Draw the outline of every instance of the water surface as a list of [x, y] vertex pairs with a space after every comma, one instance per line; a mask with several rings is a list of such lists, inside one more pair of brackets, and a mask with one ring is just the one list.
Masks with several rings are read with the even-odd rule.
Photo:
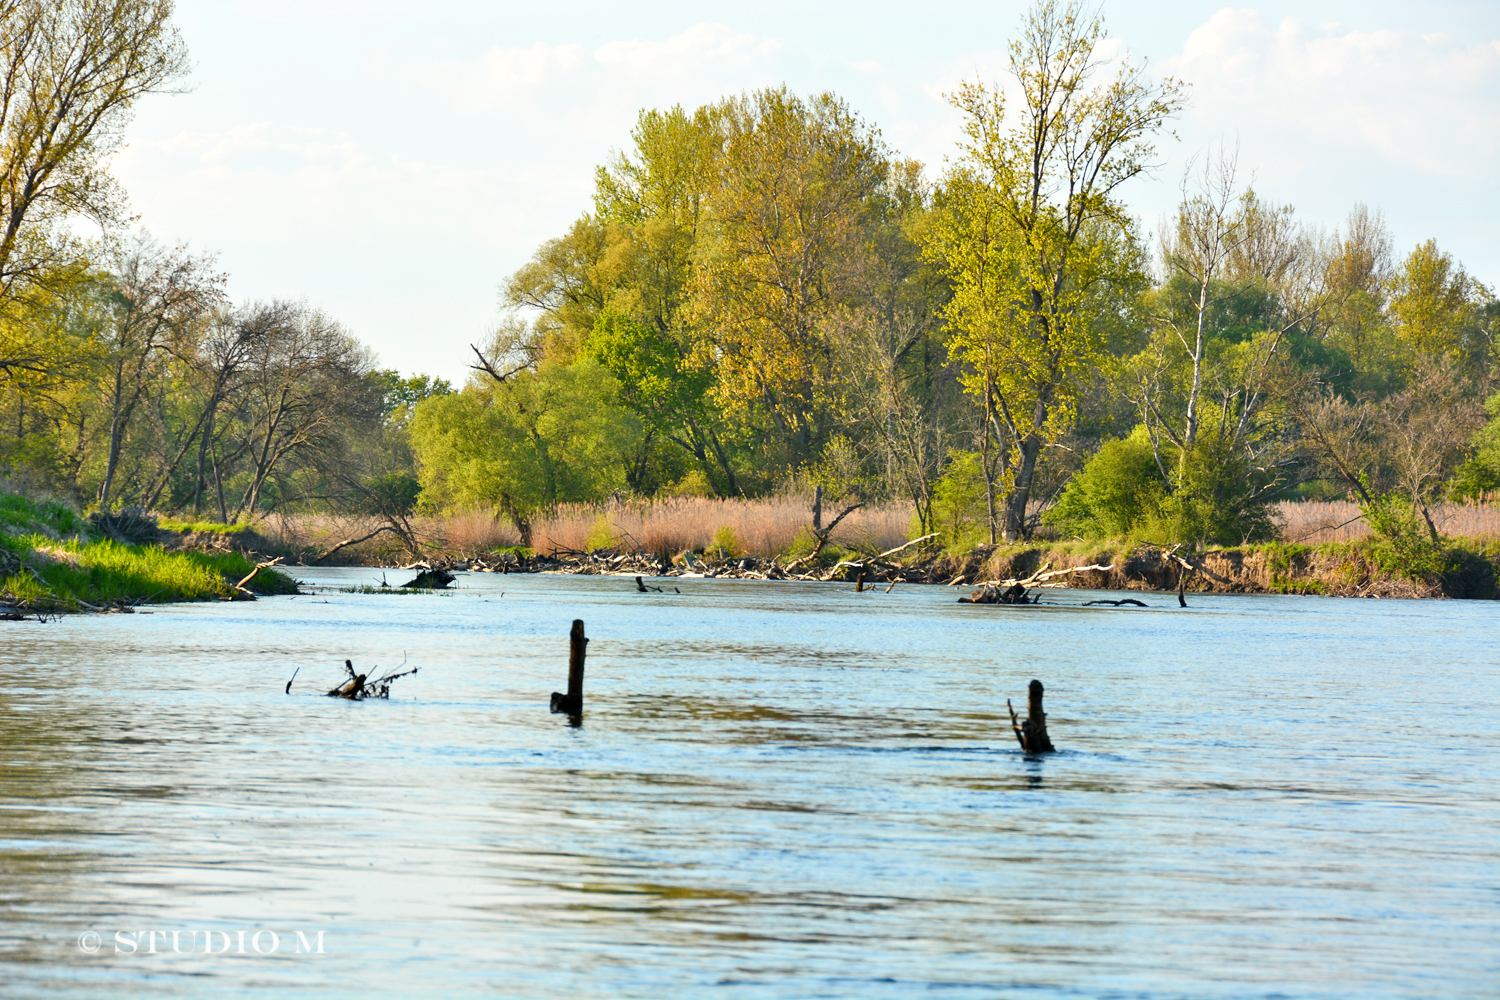
[[[460, 575], [460, 591], [433, 595], [340, 594], [337, 586], [378, 581], [379, 570], [299, 570], [318, 593], [246, 604], [176, 605], [133, 616], [85, 616], [0, 631], [0, 994], [29, 997], [913, 997], [1492, 997], [1500, 993], [1500, 704], [1494, 604], [1232, 596], [1150, 597], [1151, 610], [1076, 607], [1095, 593], [1055, 591], [1056, 608], [957, 606], [953, 589], [905, 586], [858, 595], [840, 585], [678, 579], [656, 595], [614, 577]], [[1056, 755], [1024, 757], [1010, 734], [1005, 698], [1022, 703], [1031, 677], [1044, 680]], [[349, 656], [362, 667], [420, 666], [385, 702], [349, 703], [323, 697]], [[547, 713], [549, 692], [565, 689], [568, 628], [577, 616], [590, 633], [584, 726]]]

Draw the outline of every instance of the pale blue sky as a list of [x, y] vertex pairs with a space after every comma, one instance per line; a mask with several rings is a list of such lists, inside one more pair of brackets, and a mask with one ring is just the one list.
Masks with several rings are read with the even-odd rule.
[[[800, 93], [832, 88], [881, 130], [888, 144], [940, 171], [957, 133], [957, 118], [941, 97], [963, 76], [1002, 77], [1006, 44], [1027, 4], [1019, 2], [653, 4], [178, 0], [178, 22], [195, 64], [190, 93], [144, 101], [114, 166], [145, 226], [156, 236], [218, 253], [235, 299], [294, 297], [324, 308], [379, 352], [383, 365], [462, 379], [468, 343], [482, 340], [498, 317], [497, 285], [589, 205], [594, 165], [625, 142], [640, 106], [697, 105], [746, 88], [785, 83]], [[1186, 158], [1221, 140], [1239, 141], [1241, 169], [1266, 198], [1294, 204], [1302, 220], [1332, 228], [1359, 199], [1384, 210], [1402, 252], [1430, 237], [1493, 287], [1500, 279], [1500, 11], [1498, 3], [1280, 2], [1241, 8], [1182, 1], [1104, 5], [1112, 36], [1157, 71], [1192, 82], [1192, 106], [1161, 149], [1162, 168], [1123, 193], [1149, 227], [1172, 209]]]

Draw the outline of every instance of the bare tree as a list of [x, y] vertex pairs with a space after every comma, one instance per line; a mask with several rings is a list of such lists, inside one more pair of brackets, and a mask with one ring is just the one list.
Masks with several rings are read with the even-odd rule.
[[245, 429], [241, 450], [248, 464], [249, 481], [233, 514], [233, 520], [258, 507], [267, 479], [292, 455], [335, 446], [342, 419], [359, 397], [363, 377], [371, 368], [370, 354], [341, 327], [322, 313], [300, 306], [274, 304], [261, 308], [264, 326], [257, 334], [243, 368], [247, 380], [241, 414]]
[[124, 442], [134, 414], [162, 373], [162, 361], [175, 344], [196, 339], [192, 329], [223, 302], [224, 275], [213, 270], [213, 257], [189, 255], [184, 247], [166, 249], [141, 236], [135, 240], [119, 262], [118, 271], [106, 294], [108, 319], [104, 361], [107, 374], [103, 386], [110, 424], [104, 478], [99, 493], [99, 507], [109, 510]]
[[1215, 302], [1214, 285], [1222, 279], [1233, 255], [1246, 244], [1250, 232], [1245, 219], [1233, 211], [1238, 153], [1228, 154], [1221, 148], [1216, 156], [1205, 157], [1195, 193], [1188, 192], [1195, 165], [1190, 163], [1181, 184], [1182, 199], [1175, 228], [1162, 234], [1161, 255], [1168, 270], [1190, 280], [1195, 290], [1192, 337], [1167, 313], [1163, 315], [1192, 361], [1192, 374], [1182, 433], [1178, 435], [1166, 420], [1159, 423], [1180, 447], [1184, 462], [1196, 442], [1200, 424], [1199, 402], [1202, 388], [1208, 317]]

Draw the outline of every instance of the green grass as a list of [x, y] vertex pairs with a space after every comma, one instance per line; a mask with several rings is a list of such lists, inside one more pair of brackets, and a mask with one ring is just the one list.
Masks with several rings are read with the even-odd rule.
[[90, 530], [85, 521], [66, 506], [55, 501], [34, 502], [13, 494], [0, 493], [0, 533], [13, 535], [38, 534], [45, 536], [63, 536], [89, 534]]
[[[225, 599], [235, 596], [234, 584], [251, 573], [255, 563], [238, 553], [167, 552], [157, 546], [125, 545], [101, 537], [64, 506], [53, 503], [35, 503], [14, 495], [0, 493], [0, 601], [40, 610], [79, 610], [88, 606]], [[297, 593], [296, 581], [273, 569], [262, 569], [245, 586], [257, 595]]]
[[190, 522], [167, 518], [160, 518], [157, 523], [162, 529], [178, 532], [192, 532], [197, 533], [206, 532], [224, 534], [237, 534], [250, 530], [250, 525], [246, 523], [231, 525], [216, 522], [204, 521], [196, 521]]

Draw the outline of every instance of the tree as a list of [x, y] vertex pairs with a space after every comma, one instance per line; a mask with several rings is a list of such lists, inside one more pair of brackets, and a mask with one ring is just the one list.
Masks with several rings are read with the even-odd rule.
[[[100, 508], [109, 511], [125, 438], [138, 406], [147, 399], [153, 383], [159, 379], [165, 358], [175, 351], [179, 356], [191, 352], [198, 338], [194, 326], [203, 322], [224, 303], [223, 286], [226, 276], [214, 270], [214, 258], [189, 256], [184, 246], [169, 250], [139, 236], [121, 258], [106, 292], [108, 320], [103, 332], [104, 393], [109, 423], [105, 470], [98, 498]], [[179, 462], [191, 439], [190, 435], [177, 456]]]
[[1440, 251], [1433, 239], [1414, 248], [1392, 278], [1390, 307], [1398, 336], [1421, 355], [1459, 357], [1466, 326], [1473, 324], [1475, 308], [1485, 299], [1484, 290], [1450, 254]]
[[930, 252], [943, 263], [956, 288], [946, 311], [953, 349], [967, 364], [965, 388], [979, 400], [1005, 458], [1003, 535], [1010, 540], [1027, 533], [1027, 509], [1041, 452], [1073, 419], [1080, 386], [1101, 358], [1102, 338], [1090, 319], [1089, 301], [1099, 284], [1131, 282], [1132, 223], [1114, 196], [1119, 186], [1148, 167], [1154, 135], [1184, 106], [1178, 82], [1147, 83], [1142, 65], [1123, 63], [1109, 81], [1098, 81], [1096, 47], [1106, 36], [1101, 19], [1086, 16], [1080, 1], [1039, 0], [1024, 22], [1022, 38], [1010, 45], [1010, 70], [1020, 83], [1021, 105], [1013, 119], [1008, 119], [1003, 91], [975, 82], [963, 84], [950, 99], [966, 117], [962, 160], [947, 182], [949, 212], [930, 243]]
[[290, 458], [314, 459], [318, 452], [340, 448], [342, 427], [365, 406], [379, 406], [379, 397], [365, 392], [365, 377], [372, 368], [369, 352], [328, 316], [304, 306], [274, 302], [257, 310], [257, 330], [241, 368], [245, 378], [244, 397], [236, 416], [241, 429], [239, 445], [230, 460], [242, 457], [246, 464], [244, 489], [231, 519], [231, 524], [247, 511], [257, 511], [268, 480]]
[[614, 401], [619, 384], [593, 360], [585, 359], [569, 365], [554, 363], [516, 373], [504, 380], [476, 376], [462, 392], [432, 397], [417, 405], [412, 424], [412, 441], [419, 461], [423, 503], [434, 509], [498, 508], [513, 521], [525, 545], [532, 545], [532, 524], [536, 516], [567, 502], [597, 502], [624, 486], [624, 459], [640, 429], [638, 423]]
[[109, 229], [124, 221], [123, 195], [106, 170], [106, 158], [118, 147], [134, 103], [145, 94], [162, 91], [188, 70], [186, 51], [171, 22], [173, 0], [0, 0], [0, 228], [0, 298], [9, 298], [26, 285], [87, 264], [85, 246], [68, 226], [71, 217], [84, 216]]
[[887, 179], [887, 157], [879, 138], [835, 95], [825, 92], [804, 101], [782, 87], [724, 102], [721, 111], [725, 140], [720, 164], [721, 183], [712, 196], [694, 274], [694, 321], [700, 332], [697, 361], [716, 370], [715, 400], [728, 411], [745, 416], [757, 412], [769, 421], [770, 462], [790, 471], [811, 463], [833, 430], [833, 396], [839, 385], [827, 323], [855, 295], [848, 279], [867, 253], [870, 201]]
[[654, 441], [666, 441], [692, 460], [721, 497], [741, 494], [721, 413], [708, 396], [715, 383], [714, 369], [692, 357], [696, 332], [688, 315], [700, 232], [709, 201], [720, 182], [719, 162], [724, 141], [721, 107], [705, 106], [689, 116], [679, 105], [667, 111], [642, 111], [632, 135], [633, 148], [597, 171], [595, 215], [610, 226], [612, 279], [607, 308], [596, 319], [586, 350], [621, 381], [621, 399], [648, 427], [630, 478], [636, 490], [647, 484], [645, 465], [651, 458]]
[[1196, 443], [1201, 417], [1199, 403], [1202, 386], [1204, 354], [1210, 332], [1207, 326], [1217, 291], [1232, 258], [1248, 244], [1252, 230], [1244, 214], [1230, 211], [1234, 198], [1236, 158], [1226, 157], [1221, 148], [1217, 161], [1206, 157], [1196, 193], [1189, 195], [1190, 165], [1182, 183], [1182, 197], [1175, 228], [1162, 234], [1162, 259], [1169, 271], [1184, 278], [1192, 287], [1192, 340], [1190, 344], [1169, 309], [1160, 314], [1191, 359], [1192, 371], [1181, 436], [1172, 432], [1167, 422], [1159, 421], [1179, 446], [1184, 461]]

